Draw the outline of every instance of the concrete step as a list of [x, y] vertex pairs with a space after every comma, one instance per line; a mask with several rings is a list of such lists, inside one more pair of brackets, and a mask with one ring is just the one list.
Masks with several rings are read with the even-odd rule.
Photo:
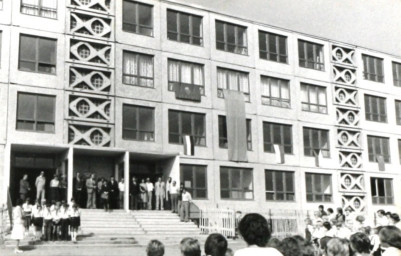
[[112, 228], [119, 229], [123, 228], [130, 229], [140, 228], [141, 226], [138, 224], [133, 224], [129, 223], [125, 224], [106, 224], [106, 225], [103, 223], [86, 223], [81, 226], [86, 229], [91, 228], [103, 228], [108, 229]]
[[107, 235], [105, 234], [110, 235], [112, 236], [117, 234], [126, 235], [138, 235], [143, 234], [146, 232], [144, 230], [139, 228], [131, 229], [125, 229], [109, 228], [111, 229], [100, 227], [102, 228], [97, 228], [91, 227], [93, 228], [83, 228], [84, 232], [90, 233], [94, 233], [96, 235], [100, 234]]

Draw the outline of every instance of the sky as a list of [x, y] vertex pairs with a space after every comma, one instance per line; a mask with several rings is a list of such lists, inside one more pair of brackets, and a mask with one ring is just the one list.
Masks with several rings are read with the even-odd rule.
[[333, 40], [347, 43], [394, 55], [401, 57], [401, 0], [172, 0], [175, 2], [179, 2], [203, 7], [209, 10], [263, 23], [277, 27], [317, 36]]

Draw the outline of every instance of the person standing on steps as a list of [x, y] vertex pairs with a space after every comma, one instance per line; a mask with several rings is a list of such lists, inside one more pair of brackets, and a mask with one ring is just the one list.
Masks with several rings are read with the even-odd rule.
[[183, 187], [182, 194], [182, 210], [181, 221], [189, 222], [189, 213], [190, 203], [192, 202], [192, 198], [190, 193], [184, 188]]
[[75, 179], [74, 177], [73, 186], [73, 197], [78, 205], [78, 206], [83, 207], [82, 201], [83, 195], [84, 181], [83, 181], [81, 176], [80, 173], [77, 173]]
[[150, 178], [147, 178], [146, 183], [147, 192], [148, 206], [148, 210], [152, 210], [152, 202], [153, 192], [154, 188], [153, 183], [150, 182]]
[[177, 211], [178, 206], [177, 205], [178, 201], [179, 187], [176, 182], [177, 181], [173, 181], [171, 184], [170, 188], [171, 202], [171, 209], [173, 213], [178, 213], [178, 209]]
[[118, 184], [119, 196], [119, 207], [120, 209], [124, 209], [124, 195], [125, 187], [124, 178], [122, 178]]
[[[164, 180], [163, 182], [160, 176], [155, 184], [155, 188], [156, 206], [156, 210], [164, 210], [164, 206], [165, 190], [165, 185]], [[160, 205], [160, 209], [159, 207]]]
[[50, 201], [59, 201], [59, 191], [60, 183], [59, 178], [57, 174], [55, 174], [53, 179], [50, 182], [50, 193], [49, 197]]
[[110, 208], [113, 209], [117, 209], [118, 207], [118, 198], [119, 194], [118, 190], [118, 184], [117, 182], [113, 176], [111, 176], [110, 179], [109, 185], [110, 191], [109, 198]]
[[45, 192], [46, 178], [44, 177], [44, 173], [45, 172], [41, 171], [40, 175], [37, 177], [35, 183], [37, 195], [36, 194], [36, 199], [39, 200], [44, 200], [45, 198]]
[[169, 177], [166, 183], [166, 190], [165, 209], [168, 210], [172, 210], [171, 193], [171, 191], [172, 179], [173, 178]]
[[20, 198], [23, 202], [24, 201], [26, 200], [27, 196], [30, 191], [31, 190], [30, 185], [28, 181], [28, 175], [26, 174], [24, 174], [22, 179], [20, 181], [20, 190], [19, 188]]
[[178, 215], [179, 215], [181, 219], [182, 215], [182, 195], [184, 187], [183, 183], [181, 183], [180, 186], [177, 199], [178, 199], [177, 208]]
[[148, 200], [147, 195], [147, 184], [146, 184], [144, 179], [142, 179], [140, 185], [139, 184], [140, 194], [140, 208], [143, 210], [147, 209], [147, 204]]
[[24, 221], [24, 216], [22, 206], [23, 202], [21, 199], [17, 199], [16, 204], [16, 206], [13, 210], [13, 216], [12, 214], [13, 220], [13, 226], [11, 234], [11, 239], [15, 240], [17, 241], [15, 251], [13, 252], [17, 253], [21, 253], [23, 252], [19, 247], [20, 240], [24, 239], [25, 230]]
[[133, 210], [138, 210], [139, 199], [140, 189], [139, 185], [135, 176], [134, 178], [133, 176], [132, 181], [132, 182], [129, 189], [130, 189], [130, 209]]
[[93, 174], [91, 174], [90, 178], [86, 180], [87, 196], [87, 208], [90, 209], [95, 209], [96, 207], [96, 190], [95, 192], [96, 186], [95, 175]]

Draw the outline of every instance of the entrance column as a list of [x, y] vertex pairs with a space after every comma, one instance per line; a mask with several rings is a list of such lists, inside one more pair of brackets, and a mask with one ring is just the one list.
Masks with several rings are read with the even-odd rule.
[[8, 197], [8, 191], [10, 184], [11, 161], [11, 145], [8, 143], [7, 143], [4, 148], [4, 155], [3, 174], [3, 178], [2, 183], [4, 187], [3, 187], [2, 191], [3, 191], [2, 195], [3, 195], [1, 199], [0, 199], [2, 204], [6, 204]]
[[70, 146], [68, 150], [68, 154], [67, 159], [68, 163], [67, 172], [67, 203], [73, 196], [73, 154], [74, 156], [73, 151], [74, 151], [72, 146]]
[[124, 178], [125, 184], [124, 182], [125, 187], [124, 194], [124, 209], [127, 211], [129, 211], [129, 191], [130, 179], [129, 175], [130, 159], [130, 155], [128, 151], [126, 151], [124, 155]]

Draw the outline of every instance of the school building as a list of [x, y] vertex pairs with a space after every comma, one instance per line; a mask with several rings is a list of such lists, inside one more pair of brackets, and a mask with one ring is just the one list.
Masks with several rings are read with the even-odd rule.
[[[213, 207], [261, 211], [269, 209], [286, 209], [311, 210], [322, 204], [331, 207], [350, 207], [356, 211], [370, 213], [381, 208], [396, 212], [401, 206], [401, 57], [345, 43], [278, 28], [272, 25], [230, 16], [211, 9], [190, 5], [190, 1], [150, 0], [17, 0], [0, 0], [0, 203], [6, 203], [8, 187], [13, 201], [18, 195], [19, 182], [24, 173], [28, 174], [31, 187], [41, 171], [45, 171], [48, 183], [55, 173], [68, 175], [68, 198], [72, 197], [72, 180], [77, 172], [85, 175], [95, 173], [96, 177], [139, 178], [149, 177], [154, 181], [160, 176], [182, 182], [191, 192], [195, 202], [200, 208]], [[126, 181], [126, 194], [130, 185]]]

